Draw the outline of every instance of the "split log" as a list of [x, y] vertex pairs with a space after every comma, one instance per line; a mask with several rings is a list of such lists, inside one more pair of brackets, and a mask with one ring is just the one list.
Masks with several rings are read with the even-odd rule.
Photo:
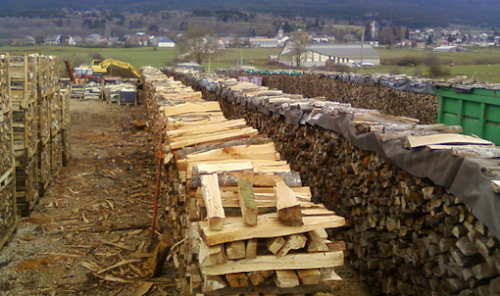
[[255, 200], [255, 196], [252, 189], [252, 183], [244, 180], [238, 180], [239, 196], [241, 212], [245, 225], [252, 226], [257, 225], [258, 215], [258, 211]]
[[210, 174], [201, 176], [201, 187], [202, 193], [207, 210], [207, 214], [209, 226], [211, 230], [222, 230], [224, 225], [225, 216], [224, 209], [222, 203], [219, 186], [217, 174]]
[[283, 224], [289, 226], [299, 226], [304, 225], [302, 218], [302, 212], [294, 193], [283, 181], [278, 181], [275, 188], [276, 192], [277, 200], [278, 220]]

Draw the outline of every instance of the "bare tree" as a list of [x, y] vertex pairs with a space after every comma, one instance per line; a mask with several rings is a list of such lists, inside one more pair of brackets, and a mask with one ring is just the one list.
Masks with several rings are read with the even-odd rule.
[[182, 53], [180, 57], [186, 58], [195, 62], [201, 64], [205, 61], [211, 56], [216, 54], [218, 50], [216, 38], [210, 35], [208, 31], [203, 28], [199, 27], [195, 27], [186, 31], [183, 37], [179, 40], [178, 45]]
[[306, 60], [307, 55], [308, 47], [311, 41], [311, 37], [307, 32], [303, 31], [296, 31], [291, 34], [292, 39], [290, 55], [291, 59], [291, 64], [294, 65], [294, 63], [297, 67], [301, 67], [303, 62]]

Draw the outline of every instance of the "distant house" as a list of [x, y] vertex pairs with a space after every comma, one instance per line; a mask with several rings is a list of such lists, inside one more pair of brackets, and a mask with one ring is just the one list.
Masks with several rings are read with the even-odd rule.
[[49, 36], [44, 39], [44, 44], [47, 45], [59, 45], [60, 43], [60, 41], [61, 35], [52, 35], [54, 36]]
[[[301, 65], [305, 67], [317, 67], [324, 66], [328, 64], [341, 64], [349, 66], [362, 63], [365, 65], [371, 65], [376, 66], [380, 65], [380, 54], [368, 44], [360, 45], [362, 44], [310, 44], [302, 55]], [[279, 59], [280, 63], [286, 64], [291, 66], [296, 65], [293, 54], [293, 49], [291, 44], [287, 44], [280, 54]]]
[[119, 37], [109, 37], [107, 41], [108, 41], [108, 45], [116, 45], [120, 43], [119, 41]]
[[269, 48], [278, 47], [278, 39], [274, 38], [260, 37], [257, 37], [253, 38], [249, 38], [249, 42], [251, 47], [260, 47]]
[[82, 43], [82, 39], [83, 41], [82, 37], [78, 36], [72, 36], [72, 38], [75, 44], [79, 44]]
[[416, 45], [416, 49], [425, 49], [426, 47], [426, 43], [424, 42], [417, 42]]
[[311, 39], [313, 43], [328, 43], [329, 41], [329, 37], [326, 35], [313, 35], [315, 36], [311, 36]]
[[84, 42], [87, 44], [94, 45], [99, 44], [107, 41], [106, 40], [103, 36], [99, 35], [101, 34], [97, 34], [93, 33], [95, 34], [91, 34], [87, 35], [84, 39]]
[[72, 36], [70, 35], [62, 35], [60, 39], [60, 44], [69, 45], [75, 45], [75, 41], [74, 41]]
[[168, 37], [164, 37], [157, 41], [157, 47], [160, 48], [173, 48], [175, 47], [175, 43], [169, 38]]
[[25, 46], [32, 45], [36, 45], [36, 39], [34, 37], [30, 36], [28, 36], [24, 37], [21, 41], [22, 45], [27, 45]]
[[443, 46], [439, 46], [434, 48], [433, 51], [436, 52], [463, 52], [468, 51], [467, 49], [456, 45], [445, 45]]

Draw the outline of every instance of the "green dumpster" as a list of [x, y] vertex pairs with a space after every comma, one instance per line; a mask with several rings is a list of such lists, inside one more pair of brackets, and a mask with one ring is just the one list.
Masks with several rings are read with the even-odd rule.
[[491, 141], [500, 146], [500, 90], [480, 88], [475, 88], [467, 86], [462, 86], [454, 87], [437, 85], [434, 90], [434, 94], [439, 97], [438, 123], [443, 123], [447, 125], [462, 125], [464, 134], [474, 134], [480, 137]]

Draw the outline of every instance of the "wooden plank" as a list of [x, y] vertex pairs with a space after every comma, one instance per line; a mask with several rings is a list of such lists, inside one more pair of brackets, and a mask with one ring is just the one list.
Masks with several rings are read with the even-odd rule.
[[[226, 173], [219, 174], [219, 185], [224, 186], [231, 186], [236, 185], [238, 179], [242, 179], [251, 182], [255, 187], [262, 186], [275, 186], [277, 180], [283, 180], [287, 186], [292, 187], [301, 187], [302, 183], [298, 172], [289, 172], [283, 173], [279, 172], [275, 173], [256, 173], [250, 170], [245, 171], [237, 171]], [[196, 173], [193, 167], [193, 173], [191, 178], [190, 187], [193, 188], [200, 186], [200, 174]]]
[[304, 226], [294, 226], [284, 227], [278, 220], [277, 213], [259, 215], [257, 227], [246, 227], [240, 217], [226, 217], [224, 229], [221, 231], [214, 231], [209, 228], [208, 222], [204, 221], [199, 222], [201, 231], [201, 235], [205, 242], [209, 246], [237, 240], [242, 240], [254, 238], [267, 238], [308, 232], [320, 228], [338, 228], [346, 225], [344, 218], [336, 215], [315, 217], [317, 216], [303, 217]]
[[442, 144], [465, 144], [488, 145], [492, 145], [492, 142], [479, 138], [471, 136], [459, 134], [454, 134], [445, 133], [441, 134], [432, 135], [424, 136], [407, 136], [405, 139], [405, 146], [409, 148], [415, 148], [429, 145]]
[[278, 218], [281, 223], [287, 226], [299, 226], [304, 224], [302, 218], [302, 214], [300, 206], [298, 203], [294, 193], [283, 181], [277, 181], [275, 189], [276, 190], [277, 202]]
[[222, 230], [224, 225], [225, 215], [224, 209], [222, 203], [218, 181], [217, 174], [211, 174], [209, 175], [204, 175], [201, 177], [202, 183], [201, 189], [203, 198], [207, 209], [207, 214], [209, 226], [211, 230]]
[[[229, 168], [226, 172], [239, 171], [245, 170], [242, 168], [236, 168], [232, 169], [231, 165], [233, 164], [236, 166], [237, 164], [250, 162], [253, 167], [251, 170], [256, 173], [263, 172], [269, 172], [273, 173], [278, 172], [282, 172], [286, 173], [291, 171], [290, 167], [286, 161], [267, 160], [255, 159], [250, 160], [240, 159], [228, 159], [224, 160], [206, 160], [198, 162], [188, 162], [186, 170], [188, 179], [192, 178], [192, 177], [195, 172], [200, 173], [204, 173], [200, 171], [198, 165], [223, 165]], [[224, 172], [222, 166], [219, 170], [220, 174]], [[198, 170], [195, 169], [195, 166], [198, 167]]]
[[201, 174], [214, 174], [226, 172], [246, 170], [253, 170], [254, 167], [252, 163], [248, 161], [244, 162], [239, 162], [217, 163], [201, 163], [197, 165], [198, 171]]
[[188, 130], [177, 130], [167, 131], [167, 141], [174, 141], [179, 138], [184, 137], [189, 137], [197, 135], [200, 135], [208, 133], [218, 131], [216, 132], [235, 130], [245, 128], [246, 124], [243, 119], [243, 124], [238, 119], [234, 121], [232, 120], [224, 123], [207, 126], [200, 126], [192, 128]]
[[204, 267], [201, 267], [202, 273], [206, 275], [221, 275], [231, 273], [247, 272], [271, 270], [284, 270], [307, 269], [324, 268], [342, 266], [344, 262], [344, 255], [342, 251], [335, 252], [313, 253], [307, 253], [289, 254], [283, 257], [279, 257], [272, 255], [259, 256], [254, 259], [243, 259], [236, 261], [231, 260], [224, 264]]
[[298, 286], [300, 284], [299, 279], [299, 278], [295, 272], [296, 271], [290, 270], [276, 270], [274, 275], [273, 278], [276, 284], [279, 288], [290, 288]]
[[243, 128], [243, 129], [226, 132], [207, 134], [203, 136], [189, 137], [182, 138], [182, 140], [173, 142], [169, 144], [171, 149], [178, 149], [183, 147], [187, 147], [195, 145], [205, 144], [231, 140], [243, 138], [248, 137], [248, 138], [258, 136], [258, 130], [251, 128]]
[[177, 115], [181, 114], [197, 112], [202, 112], [221, 111], [219, 102], [201, 102], [199, 103], [187, 103], [181, 104], [174, 106], [164, 107], [163, 110], [165, 116], [168, 117]]
[[244, 180], [238, 180], [239, 196], [239, 200], [241, 212], [243, 219], [244, 224], [248, 226], [253, 226], [257, 225], [258, 215], [258, 210], [255, 199], [255, 196], [253, 192], [253, 188], [252, 183]]

